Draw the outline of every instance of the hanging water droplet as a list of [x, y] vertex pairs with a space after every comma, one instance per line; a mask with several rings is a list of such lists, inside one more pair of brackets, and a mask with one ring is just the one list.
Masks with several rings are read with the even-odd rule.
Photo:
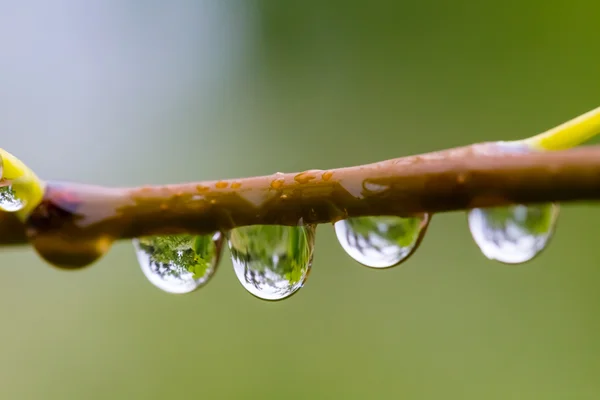
[[158, 236], [134, 239], [133, 242], [142, 271], [152, 284], [166, 292], [179, 294], [192, 292], [207, 283], [210, 278], [214, 275], [219, 261], [222, 243], [222, 234], [218, 232], [213, 235], [180, 235]]
[[[15, 212], [21, 210], [26, 204], [19, 198], [11, 185], [6, 185], [4, 186], [0, 186], [0, 209], [7, 212]], [[1, 181], [0, 185], [2, 185]]]
[[538, 205], [517, 205], [505, 207], [473, 209], [468, 212], [468, 223], [473, 238], [485, 256], [490, 259], [509, 264], [516, 264], [523, 263], [532, 259], [546, 247], [553, 233], [559, 212], [559, 205], [550, 203]]
[[415, 251], [424, 235], [430, 219], [428, 213], [422, 216], [405, 218], [394, 216], [375, 216], [350, 218], [336, 222], [334, 225], [337, 237], [341, 245], [348, 255], [358, 262], [366, 266], [374, 268], [386, 268], [397, 265], [408, 258]]
[[310, 271], [313, 256], [315, 229], [314, 225], [296, 226], [257, 225], [237, 228], [233, 229], [228, 235], [229, 243], [234, 270], [241, 284], [253, 295], [264, 300], [279, 300], [290, 296], [302, 287]]
[[18, 196], [10, 182], [3, 177], [3, 171], [4, 171], [2, 158], [0, 155], [0, 210], [8, 212], [14, 212], [18, 211], [24, 207], [25, 203]]

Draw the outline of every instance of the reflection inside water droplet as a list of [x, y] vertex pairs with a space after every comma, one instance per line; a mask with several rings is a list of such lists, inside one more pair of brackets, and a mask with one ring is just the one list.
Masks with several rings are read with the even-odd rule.
[[20, 210], [25, 206], [25, 202], [18, 197], [17, 193], [12, 186], [8, 180], [4, 179], [3, 172], [4, 172], [3, 163], [2, 157], [0, 155], [0, 210], [8, 212], [15, 212]]
[[152, 284], [166, 292], [179, 294], [192, 292], [207, 283], [214, 274], [218, 264], [223, 239], [221, 233], [217, 232], [213, 235], [179, 235], [157, 236], [134, 239], [133, 242], [139, 263], [143, 272]]
[[314, 225], [296, 226], [258, 225], [233, 229], [229, 234], [229, 244], [234, 270], [240, 282], [250, 293], [259, 298], [267, 300], [279, 300], [290, 296], [302, 287], [310, 271], [313, 256], [315, 229]]
[[366, 266], [374, 268], [387, 268], [398, 264], [407, 259], [417, 248], [429, 222], [429, 214], [418, 217], [405, 218], [392, 216], [357, 217], [339, 221], [334, 224], [336, 235], [343, 248], [353, 259]]
[[[21, 210], [26, 204], [20, 199], [18, 197], [12, 186], [7, 185], [5, 186], [0, 186], [0, 209], [4, 211], [11, 212], [15, 212]], [[0, 185], [2, 185], [1, 181]]]
[[523, 263], [532, 259], [546, 247], [553, 233], [559, 211], [559, 206], [555, 204], [543, 204], [541, 205], [516, 205], [508, 207], [477, 209], [470, 210], [468, 214], [468, 223], [473, 239], [487, 258], [509, 264]]

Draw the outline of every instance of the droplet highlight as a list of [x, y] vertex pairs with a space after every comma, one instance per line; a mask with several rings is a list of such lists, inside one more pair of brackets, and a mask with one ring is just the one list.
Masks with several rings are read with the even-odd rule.
[[361, 264], [373, 268], [387, 268], [397, 265], [406, 260], [416, 251], [426, 231], [431, 217], [427, 214], [420, 216], [406, 218], [394, 216], [375, 216], [350, 218], [339, 221], [334, 224], [336, 235], [342, 247], [348, 255]]
[[157, 236], [133, 239], [133, 243], [139, 263], [144, 274], [153, 285], [166, 292], [177, 294], [189, 293], [206, 284], [214, 274], [217, 268], [221, 251], [223, 238], [221, 233], [217, 232], [213, 235], [179, 235]]
[[541, 252], [547, 245], [554, 232], [559, 212], [559, 205], [550, 203], [538, 205], [516, 205], [507, 207], [485, 208], [478, 208], [468, 211], [468, 222], [472, 237], [484, 255], [489, 259], [508, 264], [520, 264], [531, 260]]
[[254, 296], [266, 300], [279, 300], [289, 297], [300, 289], [304, 284], [309, 274], [311, 268], [314, 248], [315, 225], [296, 226], [256, 225], [236, 228], [229, 232], [228, 241], [235, 273], [243, 287]]

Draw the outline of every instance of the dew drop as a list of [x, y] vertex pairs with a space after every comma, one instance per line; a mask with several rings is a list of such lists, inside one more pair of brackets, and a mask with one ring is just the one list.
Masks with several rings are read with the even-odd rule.
[[108, 217], [112, 216], [110, 207], [104, 208], [100, 205], [96, 205], [93, 210], [85, 210], [81, 208], [80, 195], [84, 192], [71, 191], [55, 183], [50, 182], [47, 186], [44, 199], [32, 211], [25, 223], [25, 229], [28, 239], [40, 257], [57, 268], [68, 270], [77, 270], [93, 264], [109, 251], [118, 235], [109, 229], [110, 225], [102, 222]]
[[354, 217], [339, 221], [334, 224], [336, 235], [341, 245], [348, 255], [358, 262], [368, 267], [375, 268], [386, 268], [394, 266], [404, 261], [414, 253], [424, 235], [430, 219], [428, 213], [418, 217], [377, 216], [361, 217]]
[[[25, 206], [25, 202], [20, 199], [15, 191], [11, 185], [6, 185], [4, 186], [0, 186], [0, 210], [8, 212], [15, 212], [21, 210]], [[2, 185], [1, 181], [0, 185]]]
[[285, 182], [286, 181], [282, 178], [279, 178], [274, 180], [270, 183], [270, 187], [273, 189], [280, 189], [283, 185]]
[[215, 273], [220, 256], [223, 238], [221, 233], [217, 232], [213, 235], [176, 235], [147, 237], [134, 239], [133, 243], [139, 263], [144, 274], [153, 285], [166, 292], [177, 294], [189, 293], [206, 284]]
[[27, 233], [30, 241], [39, 256], [49, 263], [58, 268], [66, 270], [77, 270], [88, 266], [96, 262], [109, 251], [114, 241], [114, 237], [109, 236], [87, 237], [73, 238], [70, 234], [63, 235], [60, 233], [38, 233], [33, 229], [28, 229]]
[[20, 198], [15, 190], [8, 180], [3, 179], [3, 170], [4, 172], [2, 156], [0, 156], [0, 210], [8, 212], [15, 212], [21, 210], [25, 206], [25, 202]]
[[508, 264], [517, 264], [526, 262], [532, 259], [546, 247], [553, 233], [559, 212], [559, 205], [549, 203], [538, 205], [516, 205], [507, 207], [485, 208], [478, 208], [468, 211], [468, 223], [473, 239], [487, 258]]
[[313, 257], [315, 229], [315, 225], [293, 226], [265, 225], [256, 225], [236, 228], [229, 233], [228, 239], [234, 270], [242, 286], [253, 295], [263, 300], [280, 300], [290, 296], [303, 286], [310, 271]]
[[315, 174], [317, 173], [313, 170], [309, 170], [311, 171], [305, 171], [294, 176], [294, 180], [299, 183], [301, 184], [305, 184], [316, 178]]

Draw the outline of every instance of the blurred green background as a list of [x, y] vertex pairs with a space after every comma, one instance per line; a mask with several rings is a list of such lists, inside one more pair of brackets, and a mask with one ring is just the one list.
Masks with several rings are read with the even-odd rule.
[[[353, 165], [480, 141], [523, 138], [553, 126], [600, 105], [598, 1], [537, 0], [521, 2], [439, 1], [367, 2], [217, 1], [42, 1], [3, 3], [0, 18], [0, 145], [22, 158], [43, 177], [110, 185], [128, 185], [224, 178]], [[399, 268], [377, 272], [360, 266], [345, 256], [329, 225], [318, 228], [313, 270], [305, 287], [295, 296], [281, 303], [266, 303], [247, 294], [237, 280], [227, 256], [210, 285], [188, 296], [164, 294], [147, 282], [137, 266], [131, 243], [120, 243], [94, 267], [74, 273], [50, 268], [28, 249], [1, 250], [0, 399], [332, 398], [355, 399], [597, 399], [600, 391], [600, 253], [595, 246], [600, 226], [600, 208], [593, 205], [563, 206], [557, 233], [549, 248], [537, 260], [523, 266], [506, 266], [486, 260], [471, 240], [462, 212], [436, 216], [418, 253]]]

